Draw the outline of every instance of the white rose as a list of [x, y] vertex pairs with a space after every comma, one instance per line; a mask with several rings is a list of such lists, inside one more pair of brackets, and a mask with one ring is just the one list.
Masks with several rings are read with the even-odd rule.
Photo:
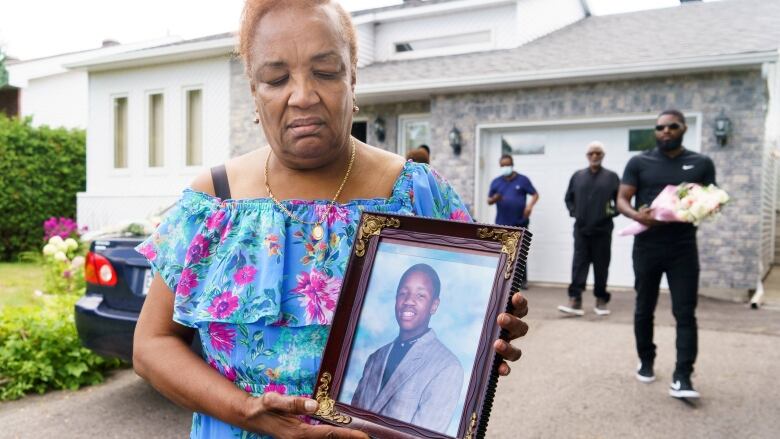
[[67, 247], [68, 250], [74, 250], [78, 249], [79, 244], [78, 243], [75, 239], [71, 238], [67, 238], [64, 242], [64, 243]]
[[723, 204], [727, 203], [730, 199], [730, 198], [727, 192], [719, 189], [716, 192], [718, 199], [718, 201], [722, 204]]
[[57, 248], [55, 245], [51, 244], [46, 244], [43, 248], [43, 254], [47, 256], [51, 256], [55, 254], [57, 252]]
[[64, 252], [60, 251], [57, 251], [54, 255], [54, 259], [58, 261], [67, 261], [68, 259]]

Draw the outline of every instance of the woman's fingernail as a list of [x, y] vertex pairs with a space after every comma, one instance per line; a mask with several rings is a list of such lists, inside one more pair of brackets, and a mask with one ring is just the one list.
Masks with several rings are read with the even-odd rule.
[[316, 401], [312, 400], [307, 400], [304, 405], [306, 410], [310, 412], [312, 412], [316, 411], [318, 407], [318, 403]]

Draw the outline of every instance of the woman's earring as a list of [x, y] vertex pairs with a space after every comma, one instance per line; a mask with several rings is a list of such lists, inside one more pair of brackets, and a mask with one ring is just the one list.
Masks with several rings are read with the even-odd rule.
[[257, 110], [255, 113], [254, 124], [259, 124], [260, 122], [259, 116], [259, 112]]
[[353, 110], [352, 108], [353, 113], [355, 113], [359, 112], [360, 108], [358, 107], [356, 102], [356, 98], [353, 97]]

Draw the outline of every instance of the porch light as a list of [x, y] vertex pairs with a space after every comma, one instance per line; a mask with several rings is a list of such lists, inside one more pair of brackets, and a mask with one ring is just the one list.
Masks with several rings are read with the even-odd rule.
[[384, 119], [379, 115], [374, 121], [374, 133], [376, 137], [377, 141], [381, 143], [385, 141], [386, 135], [386, 130], [385, 123]]
[[715, 120], [715, 130], [714, 132], [718, 145], [722, 147], [726, 145], [732, 129], [732, 125], [731, 121], [725, 114], [723, 110], [721, 110], [720, 114]]
[[454, 155], [459, 156], [461, 152], [462, 140], [460, 131], [453, 125], [452, 129], [448, 133], [449, 144], [453, 150]]

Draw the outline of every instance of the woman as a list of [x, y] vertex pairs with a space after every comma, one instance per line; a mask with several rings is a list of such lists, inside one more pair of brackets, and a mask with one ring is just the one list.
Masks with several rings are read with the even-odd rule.
[[[415, 164], [351, 138], [357, 51], [355, 33], [347, 12], [330, 0], [248, 0], [240, 31], [240, 52], [245, 62], [257, 113], [270, 145], [226, 162], [226, 186], [216, 173], [221, 198], [216, 197], [215, 182], [208, 172], [198, 177], [155, 233], [137, 249], [150, 260], [155, 276], [137, 325], [134, 346], [134, 369], [168, 398], [195, 412], [191, 437], [310, 437], [363, 438], [363, 432], [306, 423], [300, 416], [315, 412], [318, 404], [310, 398], [360, 212], [367, 210], [470, 220], [458, 196], [444, 180], [426, 166]], [[516, 339], [528, 330], [520, 318], [527, 313], [527, 302], [519, 295], [514, 296], [516, 315], [502, 314], [498, 322]], [[519, 358], [520, 350], [498, 339], [494, 348], [510, 361]], [[202, 341], [206, 363], [187, 348], [196, 332]], [[502, 363], [500, 373], [507, 374], [510, 368]]]

